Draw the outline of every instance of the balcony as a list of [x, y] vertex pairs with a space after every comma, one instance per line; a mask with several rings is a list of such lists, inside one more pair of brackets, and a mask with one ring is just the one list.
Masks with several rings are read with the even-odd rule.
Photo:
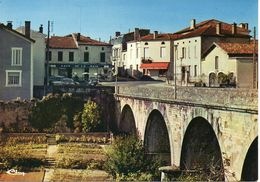
[[153, 62], [151, 58], [149, 57], [150, 58], [146, 58], [142, 57], [141, 60], [142, 63], [152, 63]]

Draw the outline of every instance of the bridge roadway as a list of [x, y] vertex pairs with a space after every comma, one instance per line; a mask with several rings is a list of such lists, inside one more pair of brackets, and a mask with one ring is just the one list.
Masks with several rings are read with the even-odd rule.
[[159, 156], [163, 159], [166, 165], [173, 165], [177, 166], [181, 169], [193, 169], [198, 167], [209, 168], [209, 166], [214, 167], [222, 172], [219, 179], [232, 181], [257, 179], [257, 168], [258, 118], [258, 90], [226, 88], [206, 88], [184, 87], [177, 87], [175, 96], [174, 87], [163, 83], [146, 84], [128, 83], [119, 84], [115, 95], [116, 101], [117, 126], [120, 131], [128, 133], [137, 133], [143, 141], [147, 153]]

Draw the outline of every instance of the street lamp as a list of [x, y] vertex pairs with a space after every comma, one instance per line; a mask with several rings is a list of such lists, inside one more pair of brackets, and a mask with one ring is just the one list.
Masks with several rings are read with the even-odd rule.
[[177, 77], [176, 68], [177, 54], [177, 49], [178, 45], [174, 45], [175, 52], [174, 50], [175, 54], [174, 55], [174, 88], [175, 86], [174, 91], [174, 96], [176, 100], [177, 98]]

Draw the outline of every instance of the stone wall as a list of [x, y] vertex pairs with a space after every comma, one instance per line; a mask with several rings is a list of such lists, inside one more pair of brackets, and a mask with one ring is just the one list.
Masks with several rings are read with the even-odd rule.
[[164, 100], [180, 102], [195, 103], [203, 105], [210, 105], [244, 109], [254, 110], [258, 110], [258, 91], [255, 89], [219, 88], [190, 87], [177, 87], [177, 93], [176, 95], [177, 99], [175, 99], [175, 93], [173, 87], [160, 87], [156, 86], [152, 87], [152, 86], [147, 87], [143, 86], [134, 86], [136, 87], [128, 86], [119, 86], [118, 90], [118, 94], [125, 96], [145, 98], [154, 99]]
[[30, 110], [33, 106], [34, 105], [34, 101], [26, 101], [19, 100], [15, 101], [10, 101], [8, 102], [0, 101], [0, 126], [4, 126], [6, 128], [12, 126], [27, 127], [28, 125], [28, 119]]

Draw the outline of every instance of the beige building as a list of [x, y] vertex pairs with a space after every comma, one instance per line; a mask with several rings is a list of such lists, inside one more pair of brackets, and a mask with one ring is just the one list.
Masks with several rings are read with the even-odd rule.
[[94, 40], [89, 37], [84, 36], [79, 33], [75, 33], [63, 37], [53, 36], [50, 39], [50, 50], [49, 55], [50, 59], [49, 63], [50, 67], [50, 75], [55, 76], [64, 76], [70, 78], [72, 78], [76, 76], [80, 79], [86, 80], [92, 77], [96, 78], [101, 76], [108, 77], [111, 75], [111, 68], [112, 66], [110, 58], [111, 58], [111, 51], [112, 45], [107, 43]]
[[[249, 43], [229, 43], [225, 42], [215, 43], [207, 50], [203, 56], [205, 58], [202, 60], [201, 71], [202, 75], [204, 75], [204, 79], [203, 82], [210, 86], [218, 86], [222, 84], [230, 84], [237, 87], [242, 87], [253, 88], [253, 79], [254, 77], [257, 84], [257, 69], [256, 69], [254, 73], [253, 56], [254, 45], [252, 41]], [[258, 49], [257, 45], [256, 43], [255, 51], [256, 55], [257, 55]], [[255, 61], [257, 62], [257, 57], [255, 57]], [[257, 67], [255, 64], [255, 69]]]
[[234, 23], [235, 24], [230, 24], [213, 19], [204, 21], [196, 24], [196, 20], [194, 18], [191, 22], [190, 27], [184, 29], [175, 33], [175, 38], [174, 42], [175, 52], [174, 50], [175, 55], [176, 69], [176, 74], [178, 83], [184, 85], [193, 84], [203, 79], [202, 74], [201, 62], [203, 53], [211, 46], [213, 42], [219, 42], [223, 41], [243, 43], [249, 42], [250, 38], [248, 27], [248, 23], [243, 23], [238, 26]]

